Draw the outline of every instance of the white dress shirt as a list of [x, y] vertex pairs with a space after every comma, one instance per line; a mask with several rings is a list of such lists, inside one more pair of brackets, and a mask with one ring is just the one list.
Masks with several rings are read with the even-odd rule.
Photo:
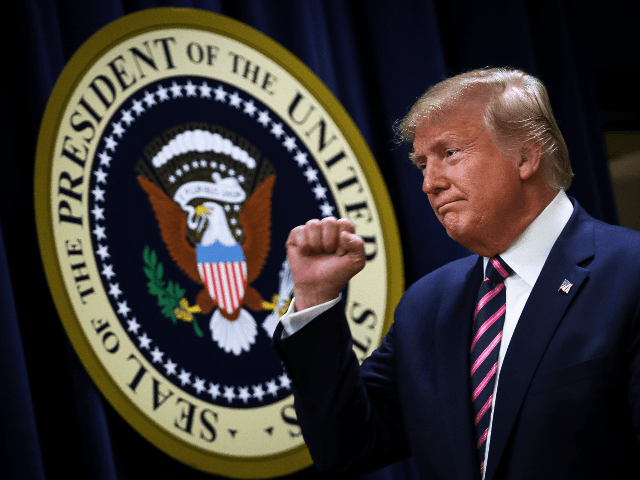
[[[494, 388], [493, 405], [495, 406], [497, 398], [497, 390], [502, 363], [518, 321], [528, 298], [555, 242], [571, 216], [574, 207], [562, 189], [552, 201], [507, 250], [499, 255], [514, 272], [505, 280], [506, 296], [506, 312], [502, 340], [500, 346], [497, 375]], [[283, 325], [283, 337], [292, 335], [316, 317], [339, 302], [340, 297], [331, 301], [299, 312], [295, 312], [295, 298], [291, 303], [288, 310], [280, 320]], [[488, 458], [494, 409], [492, 410], [489, 431], [485, 453], [485, 472]], [[489, 259], [485, 257], [484, 262], [485, 270]]]
[[[507, 250], [499, 255], [514, 272], [505, 280], [506, 300], [506, 311], [502, 339], [500, 346], [497, 375], [494, 387], [493, 405], [495, 408], [497, 397], [497, 391], [501, 366], [522, 311], [552, 248], [555, 242], [571, 216], [573, 211], [573, 205], [562, 189], [552, 201]], [[484, 472], [486, 468], [490, 444], [494, 407], [492, 410], [489, 431], [486, 441]], [[485, 257], [484, 262], [485, 270], [489, 259]]]

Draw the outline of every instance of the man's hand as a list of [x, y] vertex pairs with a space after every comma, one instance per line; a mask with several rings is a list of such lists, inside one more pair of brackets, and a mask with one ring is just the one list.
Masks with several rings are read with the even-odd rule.
[[363, 239], [355, 234], [355, 228], [351, 220], [329, 217], [322, 220], [311, 220], [304, 225], [296, 227], [291, 231], [286, 244], [289, 263], [294, 280], [294, 295], [297, 310], [302, 310], [331, 300], [337, 297], [350, 279], [365, 267], [365, 255]]

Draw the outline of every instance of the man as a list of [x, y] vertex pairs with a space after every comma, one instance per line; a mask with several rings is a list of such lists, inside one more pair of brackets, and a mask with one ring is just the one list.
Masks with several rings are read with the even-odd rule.
[[596, 221], [564, 193], [572, 176], [566, 148], [553, 116], [543, 84], [517, 69], [484, 69], [453, 77], [429, 89], [399, 126], [401, 133], [413, 143], [412, 160], [424, 175], [423, 188], [435, 213], [451, 237], [476, 254], [433, 271], [407, 290], [396, 310], [395, 321], [381, 345], [359, 368], [351, 349], [349, 328], [336, 302], [343, 287], [364, 265], [364, 246], [348, 219], [314, 220], [293, 230], [286, 245], [295, 285], [295, 301], [273, 338], [294, 384], [299, 422], [315, 462], [322, 471], [337, 472], [376, 468], [412, 454], [424, 479], [595, 479], [640, 478], [640, 234]]

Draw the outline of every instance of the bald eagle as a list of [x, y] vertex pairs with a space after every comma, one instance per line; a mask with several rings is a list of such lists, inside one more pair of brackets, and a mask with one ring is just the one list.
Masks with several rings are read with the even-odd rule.
[[[202, 287], [196, 298], [197, 311], [203, 315], [213, 312], [210, 322], [212, 338], [221, 348], [236, 355], [249, 350], [257, 334], [256, 322], [244, 306], [254, 311], [263, 311], [263, 297], [250, 285], [261, 273], [270, 249], [271, 221], [271, 198], [276, 175], [271, 175], [258, 186], [247, 200], [239, 216], [239, 227], [244, 234], [244, 242], [240, 245], [230, 228], [223, 207], [215, 201], [205, 200], [189, 211], [184, 210], [160, 188], [144, 177], [138, 175], [138, 182], [147, 194], [154, 211], [162, 238], [172, 259], [187, 276]], [[202, 234], [196, 246], [190, 243], [186, 235], [188, 228]]]

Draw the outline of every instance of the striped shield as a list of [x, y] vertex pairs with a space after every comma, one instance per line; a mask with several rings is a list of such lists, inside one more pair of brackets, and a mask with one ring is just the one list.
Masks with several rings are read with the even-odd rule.
[[241, 306], [247, 284], [247, 266], [241, 246], [223, 247], [219, 244], [209, 247], [197, 246], [197, 262], [199, 274], [211, 297], [218, 305], [220, 309], [230, 314]]

